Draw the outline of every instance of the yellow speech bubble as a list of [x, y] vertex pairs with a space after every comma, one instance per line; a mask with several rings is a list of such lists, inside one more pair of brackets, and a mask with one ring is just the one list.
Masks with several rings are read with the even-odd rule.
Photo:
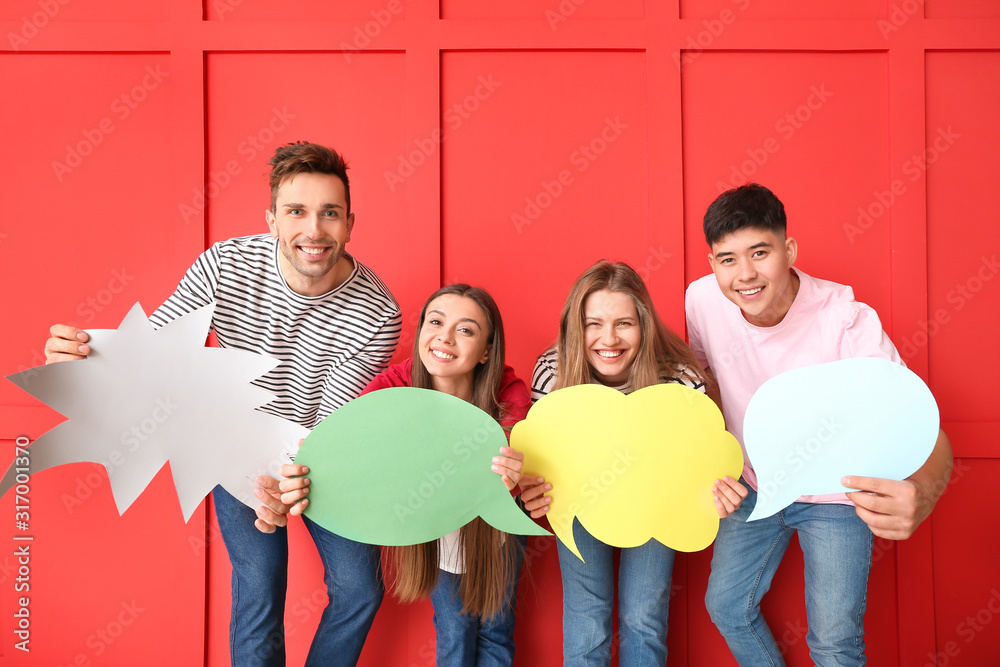
[[652, 538], [678, 551], [697, 551], [709, 546], [717, 534], [719, 519], [713, 501], [713, 481], [727, 475], [738, 479], [743, 467], [743, 455], [737, 439], [725, 430], [724, 418], [712, 400], [700, 392], [678, 383], [648, 386], [629, 395], [601, 385], [580, 385], [557, 390], [539, 400], [511, 433], [511, 446], [524, 451], [526, 474], [539, 475], [552, 484], [549, 520], [554, 532], [572, 552], [582, 559], [573, 539], [574, 516], [589, 533], [606, 544], [621, 547], [638, 547]]

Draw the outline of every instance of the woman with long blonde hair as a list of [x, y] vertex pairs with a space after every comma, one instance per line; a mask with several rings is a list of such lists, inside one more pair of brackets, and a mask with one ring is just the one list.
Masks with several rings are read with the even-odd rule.
[[[600, 261], [583, 273], [572, 286], [562, 311], [557, 344], [539, 356], [532, 377], [532, 400], [537, 400], [555, 389], [596, 382], [627, 393], [658, 383], [678, 383], [714, 395], [714, 384], [683, 340], [664, 325], [640, 276], [628, 264]], [[564, 660], [565, 665], [609, 665], [611, 656], [614, 589], [613, 548], [594, 539], [576, 520], [572, 532], [584, 562], [561, 543], [557, 544], [564, 594], [563, 624]], [[620, 637], [619, 666], [665, 665], [668, 606], [674, 551], [652, 539], [642, 546], [621, 549], [618, 577], [619, 633]], [[718, 513], [723, 517], [734, 511], [747, 491], [738, 482], [728, 477], [716, 482], [713, 490]], [[545, 514], [552, 497], [539, 495], [552, 487], [541, 483], [522, 494], [534, 516]], [[542, 480], [531, 478], [532, 485]]]

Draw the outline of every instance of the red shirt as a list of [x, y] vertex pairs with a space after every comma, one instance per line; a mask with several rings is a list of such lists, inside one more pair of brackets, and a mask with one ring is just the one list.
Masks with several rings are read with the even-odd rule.
[[[499, 390], [499, 401], [505, 410], [499, 422], [507, 431], [515, 424], [525, 418], [531, 405], [530, 394], [525, 383], [517, 377], [513, 369], [509, 366], [505, 366]], [[392, 387], [411, 387], [411, 375], [412, 359], [408, 359], [403, 362], [391, 365], [383, 372], [374, 378], [360, 394], [363, 395], [376, 390]]]

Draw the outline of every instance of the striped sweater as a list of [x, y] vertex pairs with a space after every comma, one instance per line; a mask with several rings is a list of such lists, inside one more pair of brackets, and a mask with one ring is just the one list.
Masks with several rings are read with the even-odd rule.
[[358, 395], [375, 376], [385, 370], [397, 344], [401, 328], [400, 308], [387, 288], [369, 268], [355, 260], [355, 270], [340, 287], [322, 296], [308, 297], [296, 293], [287, 286], [278, 267], [276, 240], [265, 234], [220, 241], [203, 253], [186, 273], [172, 296], [149, 318], [156, 328], [214, 301], [213, 328], [220, 346], [270, 355], [284, 362], [252, 383], [276, 395], [275, 399], [259, 409], [311, 428], [336, 409]]

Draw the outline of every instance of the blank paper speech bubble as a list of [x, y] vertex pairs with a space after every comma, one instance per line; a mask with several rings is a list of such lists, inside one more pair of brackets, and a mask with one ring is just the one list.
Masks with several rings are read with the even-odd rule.
[[649, 386], [628, 395], [602, 385], [579, 385], [558, 390], [537, 401], [526, 419], [514, 427], [510, 445], [525, 452], [525, 473], [539, 475], [552, 484], [549, 520], [558, 538], [580, 558], [572, 533], [574, 516], [593, 537], [617, 547], [638, 547], [652, 538], [679, 551], [697, 551], [709, 545], [717, 534], [719, 518], [713, 503], [713, 481], [727, 475], [738, 478], [743, 466], [742, 452], [736, 439], [725, 430], [723, 416], [714, 403], [701, 392], [674, 383]]
[[758, 480], [758, 499], [748, 521], [769, 517], [804, 495], [836, 494], [846, 492], [839, 480], [847, 475], [903, 480], [920, 468], [932, 452], [939, 433], [939, 411], [931, 392], [917, 375], [900, 365], [881, 358], [853, 358], [791, 370], [767, 380], [751, 398], [744, 420], [744, 443]]
[[[169, 462], [183, 517], [187, 521], [217, 483], [250, 507], [261, 505], [254, 495], [257, 474], [276, 474], [285, 454], [308, 431], [297, 423], [253, 409], [275, 399], [274, 395], [249, 383], [281, 363], [272, 357], [240, 350], [204, 347], [215, 306], [204, 306], [154, 331], [138, 303], [134, 305], [117, 330], [89, 330], [92, 352], [86, 359], [44, 366], [8, 376], [12, 382], [70, 419], [42, 435], [28, 449], [31, 474], [66, 463], [93, 462], [105, 465], [119, 514], [134, 502], [165, 463]], [[17, 469], [12, 465], [0, 482], [0, 495], [15, 484]]]
[[460, 528], [478, 516], [500, 531], [516, 534], [541, 535], [550, 534], [527, 517], [517, 506], [499, 475], [491, 471], [492, 459], [507, 442], [503, 429], [493, 418], [472, 404], [442, 392], [406, 387], [381, 389], [351, 401], [323, 420], [303, 443], [294, 462], [310, 467], [309, 503], [304, 514], [332, 532], [358, 542], [389, 546], [413, 545], [434, 540]]

